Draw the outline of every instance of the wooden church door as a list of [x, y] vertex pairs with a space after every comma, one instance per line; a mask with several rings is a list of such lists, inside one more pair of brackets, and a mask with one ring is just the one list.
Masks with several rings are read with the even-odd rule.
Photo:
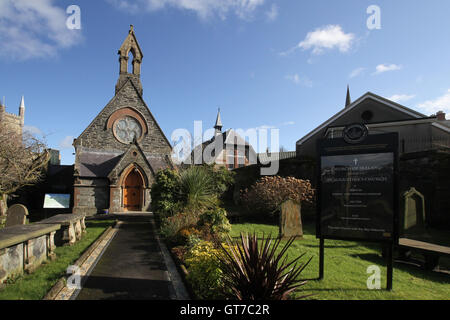
[[141, 211], [141, 199], [143, 184], [142, 178], [135, 168], [130, 172], [125, 180], [123, 190], [123, 197], [124, 211]]

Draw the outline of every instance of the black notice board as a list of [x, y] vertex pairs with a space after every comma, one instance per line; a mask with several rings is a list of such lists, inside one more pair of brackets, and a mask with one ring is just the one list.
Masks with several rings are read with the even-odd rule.
[[398, 237], [397, 169], [398, 133], [389, 133], [387, 134], [369, 135], [362, 142], [355, 144], [348, 143], [343, 138], [331, 139], [323, 139], [318, 142], [319, 158], [317, 195], [318, 193], [317, 237], [324, 239], [361, 240], [369, 241], [396, 242]]

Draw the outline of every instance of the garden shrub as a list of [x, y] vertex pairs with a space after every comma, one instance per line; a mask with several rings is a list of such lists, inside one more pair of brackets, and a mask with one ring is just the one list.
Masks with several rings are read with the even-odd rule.
[[153, 211], [163, 216], [168, 216], [173, 215], [179, 211], [180, 207], [179, 175], [177, 171], [170, 169], [166, 169], [158, 171], [155, 177], [155, 181], [152, 186], [151, 190], [152, 208]]
[[178, 213], [172, 216], [163, 218], [161, 222], [160, 231], [161, 235], [167, 240], [173, 244], [178, 244], [182, 239], [178, 239], [178, 232], [182, 229], [188, 227], [195, 226], [198, 221], [198, 217], [191, 213]]
[[221, 166], [207, 165], [205, 167], [211, 174], [213, 178], [214, 188], [215, 192], [219, 197], [223, 197], [223, 196], [231, 185], [233, 185], [234, 181], [234, 172], [230, 171], [225, 167]]
[[203, 234], [206, 239], [220, 239], [222, 238], [231, 231], [231, 225], [228, 220], [226, 210], [218, 207], [207, 211], [200, 215], [197, 225], [199, 229], [203, 231]]
[[182, 202], [185, 210], [199, 214], [203, 211], [217, 206], [218, 202], [217, 194], [215, 189], [214, 178], [210, 171], [207, 167], [201, 166], [192, 166], [180, 172], [180, 180], [179, 184], [180, 196]]
[[281, 204], [287, 200], [292, 200], [300, 203], [304, 201], [311, 202], [314, 195], [314, 191], [309, 180], [303, 180], [292, 177], [266, 176], [261, 178], [249, 188], [244, 190], [241, 195], [241, 202], [248, 211], [259, 213], [264, 213], [272, 215], [280, 210]]
[[176, 259], [182, 263], [184, 262], [184, 258], [187, 252], [187, 247], [182, 245], [180, 246], [172, 247], [171, 250], [172, 254], [176, 257]]
[[191, 239], [195, 237], [198, 237], [200, 234], [199, 230], [196, 229], [195, 226], [185, 226], [187, 227], [183, 227], [179, 230], [178, 231], [176, 235], [176, 242], [179, 244], [184, 245], [188, 244]]
[[211, 242], [205, 241], [198, 241], [189, 251], [186, 255], [185, 264], [186, 262], [188, 273], [187, 278], [194, 292], [198, 299], [219, 299], [223, 298], [222, 292], [224, 291], [222, 279], [222, 272], [220, 268], [220, 263], [217, 257], [220, 252]]
[[195, 233], [194, 235], [209, 240], [220, 238], [231, 229], [225, 211], [219, 207], [219, 199], [222, 195], [233, 182], [232, 174], [225, 168], [219, 168], [209, 165], [202, 166], [190, 166], [180, 172], [169, 169], [163, 170], [158, 172], [151, 192], [153, 209], [158, 215], [160, 219], [160, 232], [172, 244], [186, 244], [194, 228], [200, 220], [199, 228], [202, 234]]

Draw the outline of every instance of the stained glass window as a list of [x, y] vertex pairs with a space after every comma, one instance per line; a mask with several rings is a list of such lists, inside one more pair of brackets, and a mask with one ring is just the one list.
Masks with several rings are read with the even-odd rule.
[[114, 132], [116, 137], [120, 142], [125, 143], [131, 143], [135, 139], [139, 139], [142, 134], [142, 129], [139, 123], [135, 118], [127, 116], [127, 117], [121, 119], [116, 122], [114, 128]]

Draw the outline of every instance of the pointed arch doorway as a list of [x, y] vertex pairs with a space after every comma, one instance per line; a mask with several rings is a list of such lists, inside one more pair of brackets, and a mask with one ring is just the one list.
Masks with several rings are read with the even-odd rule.
[[125, 212], [130, 211], [142, 211], [143, 195], [144, 183], [143, 178], [141, 174], [137, 168], [133, 168], [128, 173], [123, 181], [123, 186], [122, 184], [123, 192], [123, 208]]

